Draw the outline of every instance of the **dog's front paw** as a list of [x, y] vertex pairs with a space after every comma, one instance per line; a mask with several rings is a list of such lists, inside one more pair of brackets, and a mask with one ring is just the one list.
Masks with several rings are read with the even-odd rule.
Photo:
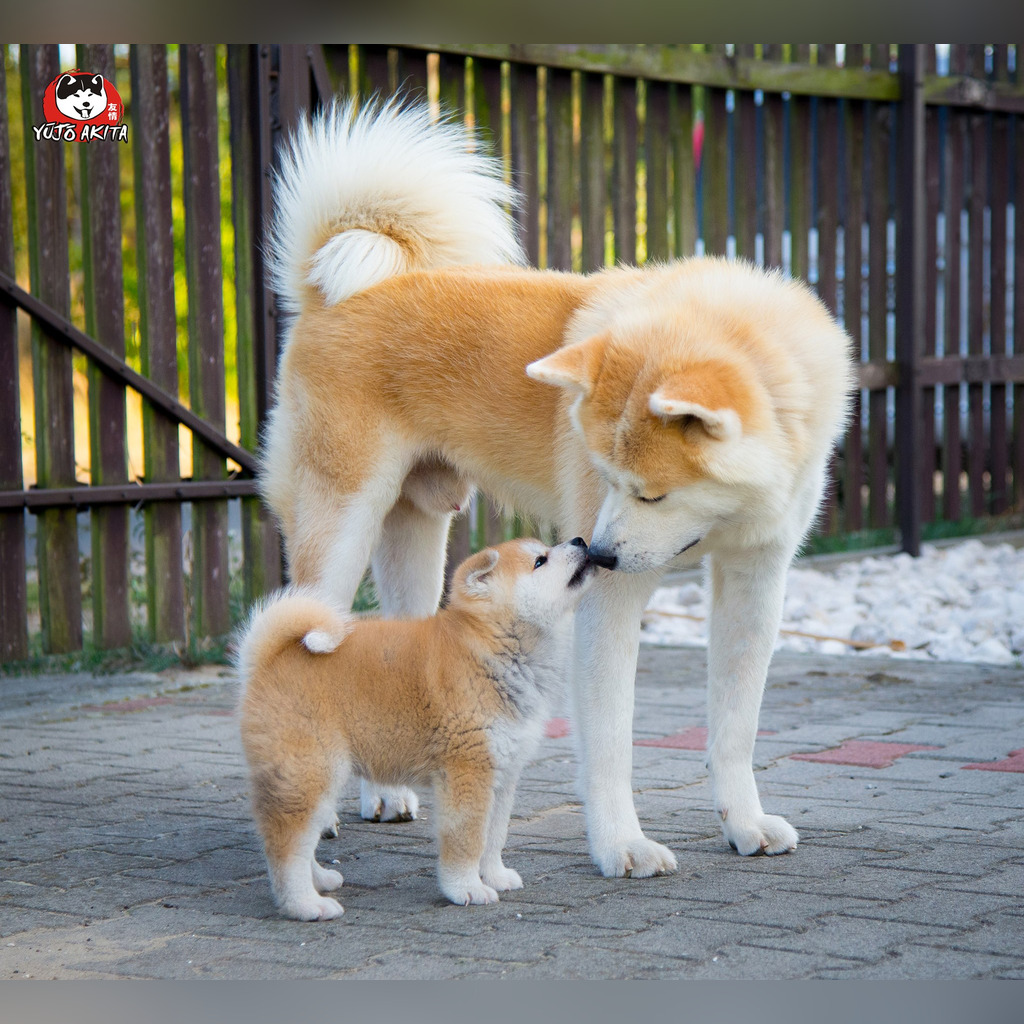
[[418, 811], [418, 798], [412, 790], [404, 788], [376, 787], [364, 782], [361, 789], [361, 816], [364, 820], [384, 822], [410, 821], [416, 819]]
[[481, 870], [481, 878], [485, 884], [500, 892], [523, 888], [523, 882], [519, 874], [514, 870], [501, 865], [491, 870]]
[[736, 819], [726, 811], [723, 815], [723, 832], [730, 845], [740, 854], [746, 856], [757, 854], [775, 855], [790, 852], [796, 849], [799, 839], [797, 831], [781, 816], [761, 814], [747, 819]]
[[321, 839], [335, 839], [339, 837], [340, 820], [336, 814], [335, 814], [333, 822], [322, 829], [321, 834]]
[[670, 849], [641, 835], [626, 841], [608, 845], [603, 848], [592, 846], [593, 858], [604, 877], [627, 877], [644, 878], [672, 872], [677, 869], [677, 859]]
[[287, 902], [281, 905], [280, 910], [283, 915], [293, 919], [305, 921], [317, 921], [334, 919], [341, 916], [344, 912], [343, 908], [339, 902], [331, 897], [317, 896], [318, 897]]

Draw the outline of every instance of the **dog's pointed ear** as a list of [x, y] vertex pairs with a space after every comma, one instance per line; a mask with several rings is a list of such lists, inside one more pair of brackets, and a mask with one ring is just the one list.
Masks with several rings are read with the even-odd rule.
[[600, 334], [574, 344], [566, 346], [543, 358], [535, 361], [526, 367], [527, 376], [540, 382], [580, 392], [585, 395], [590, 393], [603, 359], [608, 340], [608, 334]]
[[666, 420], [676, 421], [682, 425], [699, 424], [707, 435], [716, 440], [725, 441], [738, 439], [742, 433], [742, 420], [737, 408], [736, 380], [730, 374], [728, 368], [708, 365], [690, 368], [669, 378], [649, 397], [648, 406], [652, 414]]
[[487, 592], [487, 578], [499, 562], [499, 553], [492, 548], [487, 548], [473, 556], [463, 582], [463, 586], [466, 592], [472, 595], [481, 596]]

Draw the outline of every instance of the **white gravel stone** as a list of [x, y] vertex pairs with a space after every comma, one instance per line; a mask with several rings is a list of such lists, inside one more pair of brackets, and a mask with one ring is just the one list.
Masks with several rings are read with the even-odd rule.
[[[942, 548], [924, 544], [920, 559], [904, 555], [854, 559], [829, 568], [794, 567], [790, 570], [781, 632], [776, 648], [817, 653], [887, 655], [892, 657], [1018, 665], [1024, 656], [1024, 551], [1005, 543], [988, 545], [973, 539]], [[695, 583], [656, 590], [645, 616], [643, 639], [649, 643], [706, 645], [709, 608], [706, 590]], [[814, 637], [798, 636], [793, 633], [811, 633]]]

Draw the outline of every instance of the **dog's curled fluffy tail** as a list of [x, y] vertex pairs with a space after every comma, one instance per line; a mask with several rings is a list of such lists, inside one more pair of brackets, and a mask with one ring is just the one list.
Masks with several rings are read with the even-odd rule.
[[312, 120], [303, 121], [292, 139], [274, 186], [276, 212], [270, 253], [273, 283], [285, 307], [297, 312], [313, 293], [330, 306], [390, 277], [408, 271], [458, 264], [525, 263], [507, 208], [514, 202], [514, 193], [502, 180], [500, 163], [482, 153], [467, 130], [452, 121], [433, 123], [428, 106], [394, 99], [387, 102], [335, 102]]
[[243, 680], [249, 679], [256, 668], [270, 664], [282, 651], [293, 644], [300, 643], [313, 654], [327, 654], [337, 649], [352, 629], [352, 618], [338, 612], [310, 591], [299, 588], [289, 588], [254, 606], [237, 642], [236, 665]]

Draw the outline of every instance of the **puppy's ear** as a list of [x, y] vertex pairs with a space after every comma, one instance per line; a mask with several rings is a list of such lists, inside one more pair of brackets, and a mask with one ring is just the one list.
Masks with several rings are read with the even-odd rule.
[[754, 389], [748, 386], [742, 371], [730, 365], [709, 362], [689, 366], [665, 379], [649, 397], [648, 406], [653, 414], [667, 421], [675, 421], [684, 426], [693, 423], [697, 423], [710, 438], [722, 441], [736, 440], [742, 435], [744, 422], [758, 417], [758, 407]]
[[588, 395], [602, 363], [609, 338], [608, 334], [604, 333], [562, 348], [547, 356], [526, 366], [526, 375], [540, 382], [577, 391]]
[[482, 596], [487, 593], [488, 583], [488, 577], [499, 561], [499, 553], [491, 547], [480, 552], [472, 558], [463, 582], [464, 590], [469, 594], [475, 596]]

